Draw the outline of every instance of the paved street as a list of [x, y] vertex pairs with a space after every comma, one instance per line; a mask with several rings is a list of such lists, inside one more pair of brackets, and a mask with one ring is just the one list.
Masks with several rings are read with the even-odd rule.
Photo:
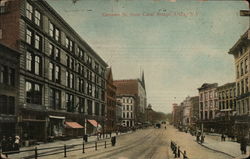
[[[111, 159], [146, 159], [144, 158], [159, 159], [174, 158], [172, 152], [170, 148], [170, 142], [171, 140], [177, 143], [180, 147], [181, 151], [186, 150], [188, 157], [194, 159], [228, 159], [233, 158], [225, 154], [208, 149], [195, 142], [195, 138], [188, 133], [180, 132], [168, 124], [166, 131], [163, 126], [161, 129], [151, 128], [141, 130], [137, 130], [136, 132], [125, 134], [117, 136], [117, 144], [115, 147], [111, 147], [109, 144], [106, 149], [102, 146], [103, 147], [98, 147], [98, 151], [95, 151], [94, 148], [86, 150], [84, 155], [81, 150], [69, 152], [67, 154], [67, 158], [83, 159], [87, 159], [91, 158], [96, 159], [104, 158]], [[58, 158], [58, 159], [63, 157], [63, 153], [59, 154], [39, 158], [53, 159]], [[81, 139], [75, 139], [71, 144], [77, 144], [81, 142]], [[63, 143], [59, 142], [60, 146]], [[91, 142], [89, 145], [93, 145]], [[54, 142], [54, 147], [56, 144]]]

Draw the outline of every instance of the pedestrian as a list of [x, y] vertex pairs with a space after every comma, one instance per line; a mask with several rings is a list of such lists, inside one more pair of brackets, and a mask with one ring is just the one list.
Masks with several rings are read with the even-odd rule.
[[4, 135], [1, 141], [2, 152], [6, 152], [7, 150], [7, 141], [5, 137]]
[[9, 137], [7, 141], [7, 147], [6, 145], [7, 151], [12, 151], [13, 149], [13, 145], [14, 143], [12, 137]]
[[242, 154], [246, 154], [247, 140], [243, 137], [242, 137], [240, 145], [240, 147]]
[[14, 150], [19, 152], [20, 144], [20, 137], [19, 136], [15, 136], [14, 149]]
[[200, 137], [198, 133], [196, 135], [196, 140], [198, 144], [199, 142], [199, 137]]

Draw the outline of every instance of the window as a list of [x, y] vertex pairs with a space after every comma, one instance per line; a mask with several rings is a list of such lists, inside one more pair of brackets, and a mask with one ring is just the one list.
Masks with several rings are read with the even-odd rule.
[[26, 70], [31, 71], [32, 71], [32, 56], [30, 52], [26, 52]]
[[66, 48], [69, 48], [69, 40], [66, 36], [66, 41], [65, 42]]
[[92, 101], [90, 100], [87, 101], [88, 109], [87, 108], [88, 115], [92, 115], [92, 111], [93, 113], [92, 108]]
[[241, 69], [241, 76], [243, 76], [244, 72], [243, 67], [243, 63], [242, 61], [240, 65]]
[[50, 107], [56, 110], [56, 109], [60, 109], [61, 107], [60, 108], [61, 102], [61, 92], [55, 89], [50, 88], [50, 95], [49, 93], [50, 99]]
[[26, 82], [26, 102], [28, 103], [37, 104], [41, 104], [42, 102], [42, 94], [41, 85], [27, 81]]
[[90, 67], [92, 67], [92, 58], [89, 56], [87, 56], [87, 65]]
[[249, 90], [248, 85], [248, 78], [246, 78], [245, 81], [245, 91], [247, 94]]
[[35, 48], [37, 49], [41, 49], [41, 45], [42, 39], [41, 41], [41, 36], [40, 36], [36, 34], [35, 37]]
[[32, 20], [33, 8], [27, 1], [26, 6], [26, 17], [31, 20]]
[[70, 88], [74, 88], [74, 76], [71, 72], [70, 77]]
[[129, 105], [127, 105], [127, 110], [129, 110]]
[[76, 107], [75, 108], [74, 101], [74, 96], [71, 94], [66, 93], [66, 97], [65, 95], [66, 99], [66, 103], [67, 111], [70, 112], [74, 112]]
[[36, 10], [35, 11], [35, 24], [39, 26], [40, 26], [41, 16], [40, 12]]
[[50, 62], [49, 65], [49, 80], [54, 80], [54, 64]]
[[60, 33], [58, 29], [56, 27], [55, 32], [55, 40], [58, 41], [59, 41], [60, 37]]
[[15, 98], [11, 96], [8, 96], [10, 97], [4, 95], [0, 95], [0, 114], [13, 114], [14, 116], [15, 112]]
[[129, 112], [127, 112], [127, 118], [129, 118]]
[[70, 39], [69, 44], [69, 50], [72, 51], [73, 51], [73, 43]]
[[[5, 13], [7, 10], [7, 6], [8, 0], [7, 2], [5, 1], [0, 1], [0, 14]], [[1, 113], [0, 112], [0, 114], [1, 114]]]
[[55, 68], [55, 82], [60, 83], [60, 68], [61, 67], [57, 66]]
[[103, 68], [101, 68], [101, 76], [104, 77], [105, 73], [105, 69]]
[[241, 94], [244, 94], [244, 80], [242, 80], [241, 83]]
[[49, 44], [49, 55], [53, 57], [54, 55], [54, 46], [51, 44]]
[[59, 48], [55, 48], [54, 52], [55, 50], [55, 60], [59, 62], [60, 60], [60, 52]]
[[92, 96], [92, 87], [91, 83], [88, 82], [87, 85], [87, 94], [91, 96]]
[[246, 58], [245, 61], [245, 73], [249, 72], [248, 71], [248, 58]]
[[66, 86], [69, 87], [70, 80], [69, 77], [69, 73], [70, 72], [66, 71]]
[[66, 54], [67, 67], [70, 67], [70, 57], [67, 55]]
[[99, 115], [100, 114], [99, 111], [99, 103], [95, 102], [95, 115]]
[[41, 70], [41, 61], [39, 56], [35, 56], [35, 74], [40, 75], [41, 73], [40, 68]]
[[99, 65], [96, 61], [95, 63], [95, 70], [98, 74], [99, 72]]
[[85, 113], [85, 99], [80, 97], [79, 96], [78, 110], [79, 113]]
[[32, 43], [32, 31], [28, 29], [26, 29], [26, 42], [31, 45]]
[[54, 23], [53, 25], [50, 21], [49, 26], [49, 35], [52, 37], [54, 37]]
[[238, 64], [236, 69], [237, 73], [237, 78], [239, 78], [239, 66]]
[[8, 73], [9, 77], [9, 85], [14, 86], [15, 86], [15, 70], [11, 68], [9, 68], [9, 75]]
[[70, 67], [73, 71], [74, 69], [75, 63], [73, 58], [71, 58], [71, 67]]

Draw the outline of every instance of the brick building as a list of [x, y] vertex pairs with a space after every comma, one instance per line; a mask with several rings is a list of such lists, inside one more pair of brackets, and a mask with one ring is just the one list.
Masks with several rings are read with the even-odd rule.
[[115, 130], [116, 128], [116, 88], [113, 83], [113, 79], [112, 70], [111, 68], [107, 68], [106, 75], [107, 82], [106, 83], [107, 86], [106, 91], [107, 95], [106, 96], [107, 99], [106, 100], [107, 103], [106, 108], [107, 109], [106, 112], [107, 112], [106, 117], [106, 130], [107, 132], [111, 132]]
[[[2, 34], [0, 43], [5, 45], [20, 52], [20, 74], [18, 86], [19, 95], [18, 100], [19, 115], [18, 119], [19, 135], [25, 139], [36, 140], [47, 140], [48, 136], [59, 136], [66, 135], [67, 129], [77, 130], [78, 134], [74, 135], [83, 135], [83, 133], [93, 133], [98, 125], [94, 124], [103, 120], [105, 113], [105, 91], [106, 87], [105, 74], [107, 65], [102, 59], [74, 30], [46, 1], [42, 0], [37, 1], [27, 0], [8, 0], [1, 3], [0, 24], [0, 31]], [[77, 123], [85, 127], [85, 131], [77, 129]]]
[[218, 112], [217, 99], [218, 101], [217, 93], [216, 88], [217, 90], [218, 84], [216, 83], [211, 84], [207, 83], [204, 83], [199, 89], [198, 87], [199, 93], [199, 116], [200, 124], [204, 126], [204, 128], [208, 130], [213, 129], [216, 127], [216, 124], [213, 119], [214, 119], [217, 112]]
[[0, 45], [0, 139], [4, 136], [15, 136], [16, 134], [17, 129], [18, 109], [17, 105], [18, 97], [18, 82], [19, 62], [19, 53], [16, 51], [5, 46], [1, 44]]
[[142, 76], [141, 79], [120, 80], [116, 80], [115, 79], [114, 84], [117, 88], [117, 96], [121, 96], [120, 97], [124, 95], [128, 96], [133, 96], [135, 101], [135, 120], [136, 124], [140, 123], [140, 124], [144, 122], [146, 120], [145, 111], [147, 104], [146, 89], [145, 84], [144, 75], [142, 72]]

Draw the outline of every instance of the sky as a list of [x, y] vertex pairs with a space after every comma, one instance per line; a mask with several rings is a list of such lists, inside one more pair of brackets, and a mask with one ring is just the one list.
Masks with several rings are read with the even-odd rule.
[[235, 80], [235, 72], [233, 56], [228, 54], [229, 49], [232, 47], [249, 26], [249, 18], [240, 16], [239, 14], [240, 10], [248, 10], [248, 4], [243, 1], [221, 1], [175, 0], [78, 0], [75, 4], [69, 0], [46, 0], [70, 25], [112, 68], [114, 79], [133, 79], [140, 78], [143, 69], [145, 77], [147, 96], [147, 102], [151, 104], [154, 110], [168, 113], [172, 111], [172, 104], [182, 102], [188, 96], [197, 96], [199, 87], [204, 83], [217, 83], [221, 85]]

